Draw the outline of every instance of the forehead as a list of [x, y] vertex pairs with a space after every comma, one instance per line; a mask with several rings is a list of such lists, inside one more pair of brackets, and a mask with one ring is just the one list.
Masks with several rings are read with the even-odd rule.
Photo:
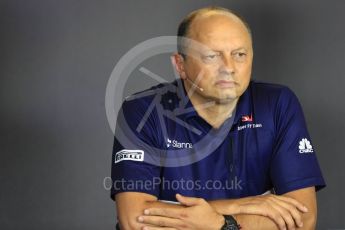
[[188, 37], [197, 41], [207, 46], [212, 49], [236, 49], [242, 47], [247, 49], [251, 48], [251, 38], [249, 33], [246, 27], [242, 21], [234, 15], [228, 14], [221, 14], [217, 13], [217, 14], [204, 15], [198, 16], [194, 19], [189, 28]]

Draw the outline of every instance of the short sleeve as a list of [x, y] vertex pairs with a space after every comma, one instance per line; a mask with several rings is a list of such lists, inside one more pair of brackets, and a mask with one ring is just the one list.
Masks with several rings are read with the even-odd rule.
[[308, 187], [315, 186], [317, 190], [325, 187], [325, 183], [317, 159], [315, 150], [310, 138], [301, 106], [297, 98], [292, 91], [287, 88], [284, 88], [279, 96], [274, 114], [275, 130], [276, 136], [273, 157], [271, 161], [270, 174], [276, 194], [283, 194], [295, 190]]
[[155, 164], [159, 158], [159, 141], [157, 138], [158, 133], [157, 132], [153, 113], [145, 117], [148, 105], [147, 105], [142, 101], [133, 100], [135, 101], [124, 102], [118, 114], [115, 133], [112, 156], [111, 171], [112, 184], [111, 193], [111, 197], [114, 201], [116, 193], [125, 192], [141, 192], [153, 195], [158, 197], [159, 193], [160, 177], [160, 172], [161, 168], [159, 164]]

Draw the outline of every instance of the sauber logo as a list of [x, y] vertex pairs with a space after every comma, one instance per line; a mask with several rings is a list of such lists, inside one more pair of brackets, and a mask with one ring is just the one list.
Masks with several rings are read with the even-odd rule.
[[299, 143], [299, 153], [313, 153], [313, 149], [311, 144], [310, 143], [307, 138], [303, 138]]
[[125, 149], [120, 151], [115, 154], [115, 163], [117, 163], [124, 160], [141, 161], [145, 160], [144, 159], [144, 151], [140, 150], [127, 150]]
[[250, 117], [249, 115], [242, 116], [242, 122], [252, 122], [253, 121], [253, 117], [251, 113]]

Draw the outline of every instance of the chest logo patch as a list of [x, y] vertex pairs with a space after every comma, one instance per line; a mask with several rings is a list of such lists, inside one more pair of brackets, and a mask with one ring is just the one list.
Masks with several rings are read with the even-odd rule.
[[242, 122], [252, 122], [253, 121], [253, 117], [251, 113], [250, 117], [249, 115], [242, 116]]
[[115, 163], [117, 163], [125, 160], [138, 161], [143, 161], [144, 159], [144, 151], [142, 150], [129, 150], [123, 149], [115, 154]]
[[313, 150], [313, 148], [310, 142], [307, 138], [303, 138], [299, 143], [299, 153], [303, 154], [304, 153], [311, 153], [315, 152]]
[[251, 114], [249, 115], [243, 115], [241, 118], [242, 123], [244, 123], [244, 124], [237, 127], [237, 129], [238, 131], [246, 129], [250, 129], [261, 128], [262, 126], [263, 125], [259, 123], [259, 124], [252, 123], [253, 121], [253, 115]]
[[189, 149], [193, 148], [193, 144], [188, 142], [180, 142], [174, 139], [171, 139], [167, 138], [166, 144], [167, 148], [171, 148], [171, 147], [179, 149]]
[[245, 129], [250, 129], [261, 128], [264, 126], [261, 124], [244, 124], [246, 125], [238, 126], [237, 129], [239, 131]]

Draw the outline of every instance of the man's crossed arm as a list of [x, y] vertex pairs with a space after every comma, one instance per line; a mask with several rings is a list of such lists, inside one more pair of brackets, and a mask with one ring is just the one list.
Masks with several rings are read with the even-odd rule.
[[121, 230], [143, 229], [148, 230], [198, 229], [219, 230], [224, 223], [224, 219], [222, 215], [234, 215], [236, 220], [241, 226], [243, 230], [250, 229], [263, 229], [267, 230], [274, 229], [315, 229], [317, 212], [315, 191], [314, 187], [307, 188], [293, 191], [280, 196], [276, 195], [268, 195], [256, 196], [238, 199], [226, 200], [206, 201], [200, 198], [186, 197], [179, 195], [175, 196], [181, 205], [168, 204], [158, 201], [156, 197], [145, 193], [129, 192], [120, 193], [116, 195], [117, 212]]

